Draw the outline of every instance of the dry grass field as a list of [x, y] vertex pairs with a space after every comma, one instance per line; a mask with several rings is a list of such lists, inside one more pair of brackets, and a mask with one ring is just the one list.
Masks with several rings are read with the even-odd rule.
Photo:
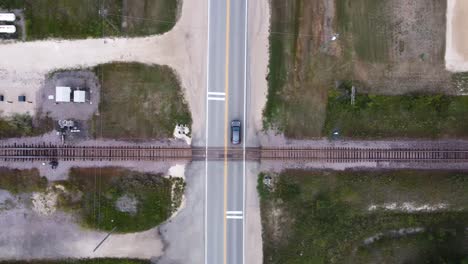
[[[310, 138], [328, 136], [330, 131], [323, 127], [326, 122], [330, 123], [327, 105], [329, 98], [329, 91], [337, 87], [344, 81], [351, 82], [357, 89], [357, 95], [379, 95], [389, 97], [396, 95], [412, 96], [416, 94], [429, 95], [458, 95], [467, 85], [465, 74], [453, 74], [445, 70], [444, 58], [445, 50], [446, 14], [446, 2], [437, 0], [424, 1], [400, 0], [379, 1], [365, 0], [333, 0], [311, 1], [295, 0], [281, 1], [272, 1], [271, 33], [270, 38], [269, 91], [267, 104], [264, 110], [264, 128], [276, 128], [288, 137], [295, 138]], [[391, 135], [382, 134], [382, 137], [431, 137], [425, 134], [408, 134], [404, 130]], [[460, 122], [455, 115], [447, 118]], [[333, 34], [338, 34], [337, 40], [332, 41]], [[461, 133], [468, 136], [468, 130]]]

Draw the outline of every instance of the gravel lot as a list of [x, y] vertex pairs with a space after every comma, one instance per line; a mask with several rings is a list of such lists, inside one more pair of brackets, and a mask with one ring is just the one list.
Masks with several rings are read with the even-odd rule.
[[[43, 114], [48, 113], [50, 117], [56, 120], [64, 119], [87, 120], [97, 111], [100, 100], [100, 89], [99, 80], [93, 72], [89, 71], [67, 71], [56, 73], [46, 80], [41, 90], [41, 95], [38, 99], [38, 103], [40, 106], [40, 112]], [[87, 102], [83, 103], [75, 103], [71, 102], [67, 103], [56, 103], [55, 99], [48, 99], [49, 94], [55, 96], [55, 86], [63, 86], [70, 87], [73, 89], [79, 88], [85, 90], [87, 94]]]

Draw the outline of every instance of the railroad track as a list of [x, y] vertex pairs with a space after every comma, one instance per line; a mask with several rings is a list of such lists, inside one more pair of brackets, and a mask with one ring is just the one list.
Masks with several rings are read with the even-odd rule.
[[[203, 160], [207, 158], [211, 160], [222, 160], [226, 157], [230, 160], [243, 160], [243, 148], [208, 148], [210, 149], [182, 147], [178, 148], [143, 146], [78, 146], [48, 145], [44, 144], [38, 145], [14, 144], [6, 146], [0, 146], [0, 159], [6, 161], [47, 160], [161, 160]], [[246, 160], [296, 160], [334, 162], [468, 162], [468, 149], [387, 149], [365, 148], [246, 148], [245, 154]]]
[[9, 146], [0, 146], [0, 159], [7, 160], [49, 160], [53, 159], [62, 160], [160, 160], [183, 159], [192, 159], [192, 152], [191, 148], [176, 148], [154, 147], [124, 146], [80, 146], [34, 145], [11, 145]]
[[464, 150], [460, 149], [388, 149], [366, 148], [318, 148], [314, 149], [300, 148], [289, 148], [277, 149], [262, 148], [260, 160], [319, 160], [330, 162], [374, 162], [378, 161], [385, 162], [468, 162], [468, 149]]

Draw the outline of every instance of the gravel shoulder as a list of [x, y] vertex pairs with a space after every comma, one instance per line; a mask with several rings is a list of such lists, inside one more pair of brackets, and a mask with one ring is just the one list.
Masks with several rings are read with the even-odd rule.
[[249, 25], [248, 32], [249, 64], [247, 80], [250, 88], [250, 93], [248, 96], [248, 109], [249, 117], [247, 131], [247, 145], [252, 146], [258, 146], [259, 143], [257, 138], [258, 132], [262, 130], [263, 126], [263, 109], [266, 103], [268, 88], [267, 80], [269, 56], [269, 41], [268, 39], [270, 27], [270, 5], [268, 0], [259, 0], [257, 1], [249, 1], [248, 15]]
[[246, 178], [245, 189], [246, 187], [245, 216], [245, 263], [259, 264], [263, 263], [263, 249], [262, 230], [260, 208], [260, 202], [257, 190], [257, 179], [259, 172], [259, 163], [246, 163]]
[[204, 263], [204, 198], [205, 182], [203, 178], [204, 174], [205, 166], [204, 162], [193, 162], [186, 167], [186, 180], [185, 203], [184, 208], [180, 209], [176, 216], [164, 224], [159, 227], [160, 233], [164, 242], [164, 255], [159, 258], [152, 258], [159, 264], [165, 264]]

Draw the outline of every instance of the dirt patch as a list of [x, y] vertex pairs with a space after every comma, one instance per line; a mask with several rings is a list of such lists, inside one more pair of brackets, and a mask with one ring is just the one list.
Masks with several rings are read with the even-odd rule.
[[338, 18], [340, 29], [346, 33], [343, 40], [344, 47], [355, 51], [357, 56], [353, 56], [353, 78], [363, 83], [364, 91], [383, 94], [399, 94], [413, 92], [420, 92], [456, 94], [457, 90], [452, 84], [451, 74], [445, 70], [444, 62], [446, 23], [445, 11], [447, 7], [445, 1], [425, 1], [395, 0], [370, 4], [368, 0], [354, 1], [352, 5], [346, 0], [338, 1], [341, 14]]
[[138, 200], [133, 196], [125, 194], [124, 195], [118, 198], [115, 205], [117, 209], [121, 212], [129, 213], [131, 214], [135, 214], [137, 211]]

